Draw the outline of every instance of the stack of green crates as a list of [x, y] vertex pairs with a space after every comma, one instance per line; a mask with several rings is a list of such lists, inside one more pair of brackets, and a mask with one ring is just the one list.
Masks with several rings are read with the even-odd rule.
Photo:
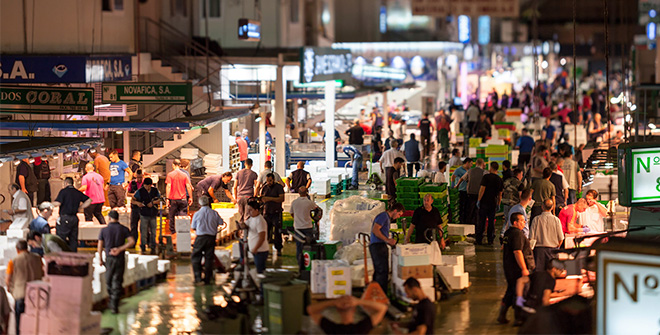
[[459, 208], [460, 196], [459, 192], [457, 188], [449, 188], [449, 203], [451, 215], [450, 218], [450, 222], [456, 224], [460, 223], [460, 217]]
[[398, 179], [397, 178], [397, 182], [396, 193], [397, 201], [403, 204], [406, 210], [413, 210], [421, 205], [421, 199], [419, 198], [420, 186], [423, 182], [423, 178], [407, 178], [403, 177]]
[[336, 196], [341, 194], [343, 192], [344, 188], [344, 183], [343, 181], [339, 183], [332, 183], [331, 186], [331, 194]]

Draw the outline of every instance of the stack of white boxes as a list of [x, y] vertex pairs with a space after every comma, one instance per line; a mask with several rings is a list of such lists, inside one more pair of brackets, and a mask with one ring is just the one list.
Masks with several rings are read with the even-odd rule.
[[205, 168], [205, 172], [207, 176], [221, 174], [222, 172], [222, 155], [218, 154], [207, 154], [203, 159], [203, 167]]
[[401, 298], [407, 299], [403, 285], [406, 280], [411, 277], [416, 278], [420, 283], [421, 288], [429, 300], [435, 301], [435, 292], [433, 274], [433, 266], [431, 263], [431, 257], [432, 250], [429, 244], [421, 243], [423, 244], [413, 244], [397, 245], [396, 252], [393, 257], [392, 266], [392, 279], [394, 286], [396, 295]]
[[197, 159], [199, 155], [199, 149], [195, 148], [180, 148], [181, 155], [180, 156], [181, 159], [187, 159], [192, 161], [193, 160]]
[[137, 266], [140, 270], [142, 277], [136, 278], [139, 280], [147, 278], [155, 277], [158, 273], [158, 256], [152, 255], [139, 255], [137, 262]]
[[[341, 289], [346, 294], [350, 295], [352, 287], [351, 282], [351, 268], [346, 262], [339, 260], [312, 260], [310, 288], [313, 294], [323, 294], [327, 295], [329, 290], [333, 297], [335, 292], [340, 293]], [[327, 271], [328, 267], [332, 269], [330, 272]]]
[[191, 220], [189, 216], [176, 216], [175, 219], [176, 243], [176, 249], [178, 253], [184, 252], [188, 253], [191, 252]]
[[92, 287], [93, 273], [91, 255], [71, 253], [54, 253], [46, 256], [46, 263], [56, 262], [60, 269], [69, 266], [82, 267], [87, 266], [87, 274], [82, 276], [48, 273], [44, 281], [40, 281], [28, 283], [26, 290], [26, 311], [21, 317], [21, 333], [28, 334], [100, 334], [101, 328], [101, 314], [97, 312], [92, 312], [92, 303], [93, 291]]
[[450, 224], [452, 223], [448, 224], [448, 235], [453, 236], [465, 236], [469, 234], [474, 234], [475, 232], [475, 227], [474, 225], [466, 224]]
[[436, 270], [440, 273], [447, 282], [452, 290], [460, 290], [469, 287], [469, 273], [464, 271], [464, 255], [443, 255], [442, 259], [443, 259], [444, 264], [436, 266]]
[[312, 176], [312, 183], [310, 188], [310, 192], [318, 194], [325, 197], [331, 193], [331, 181], [327, 174], [318, 173], [314, 173]]

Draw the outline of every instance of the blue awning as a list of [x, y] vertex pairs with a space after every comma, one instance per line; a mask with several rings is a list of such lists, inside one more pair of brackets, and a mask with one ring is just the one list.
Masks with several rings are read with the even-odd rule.
[[121, 122], [103, 121], [99, 122], [95, 121], [3, 121], [0, 125], [0, 129], [5, 130], [34, 130], [75, 131], [92, 131], [96, 130], [101, 131], [178, 131], [191, 128], [189, 122], [133, 122], [127, 121]]

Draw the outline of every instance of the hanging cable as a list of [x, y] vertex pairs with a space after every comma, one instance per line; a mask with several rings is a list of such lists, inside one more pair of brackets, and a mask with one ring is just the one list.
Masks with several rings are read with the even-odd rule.
[[608, 22], [609, 18], [608, 5], [608, 0], [603, 0], [604, 10], [604, 23], [605, 45], [605, 63], [606, 73], [605, 82], [606, 86], [605, 99], [605, 105], [607, 117], [608, 141], [608, 147], [611, 147], [611, 105], [609, 96], [610, 94], [610, 82], [609, 55], [609, 35]]

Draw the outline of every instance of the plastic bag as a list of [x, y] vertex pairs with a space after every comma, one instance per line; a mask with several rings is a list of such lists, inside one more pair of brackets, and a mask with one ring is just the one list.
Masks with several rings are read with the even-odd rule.
[[437, 241], [432, 241], [430, 245], [431, 249], [430, 262], [430, 264], [435, 265], [439, 265], [443, 264], [442, 258], [442, 254]]
[[357, 234], [361, 232], [366, 233], [370, 232], [374, 218], [385, 210], [385, 205], [380, 201], [374, 200], [359, 196], [351, 196], [351, 197], [335, 202], [329, 216], [331, 228], [331, 233], [330, 240], [337, 241], [341, 241], [346, 245], [351, 244], [356, 238]]
[[[358, 241], [356, 241], [348, 246], [344, 246], [335, 253], [334, 259], [338, 260], [342, 260], [350, 264], [354, 264], [358, 260], [364, 260], [364, 252], [363, 245]], [[367, 258], [370, 258], [369, 250], [367, 246]]]

